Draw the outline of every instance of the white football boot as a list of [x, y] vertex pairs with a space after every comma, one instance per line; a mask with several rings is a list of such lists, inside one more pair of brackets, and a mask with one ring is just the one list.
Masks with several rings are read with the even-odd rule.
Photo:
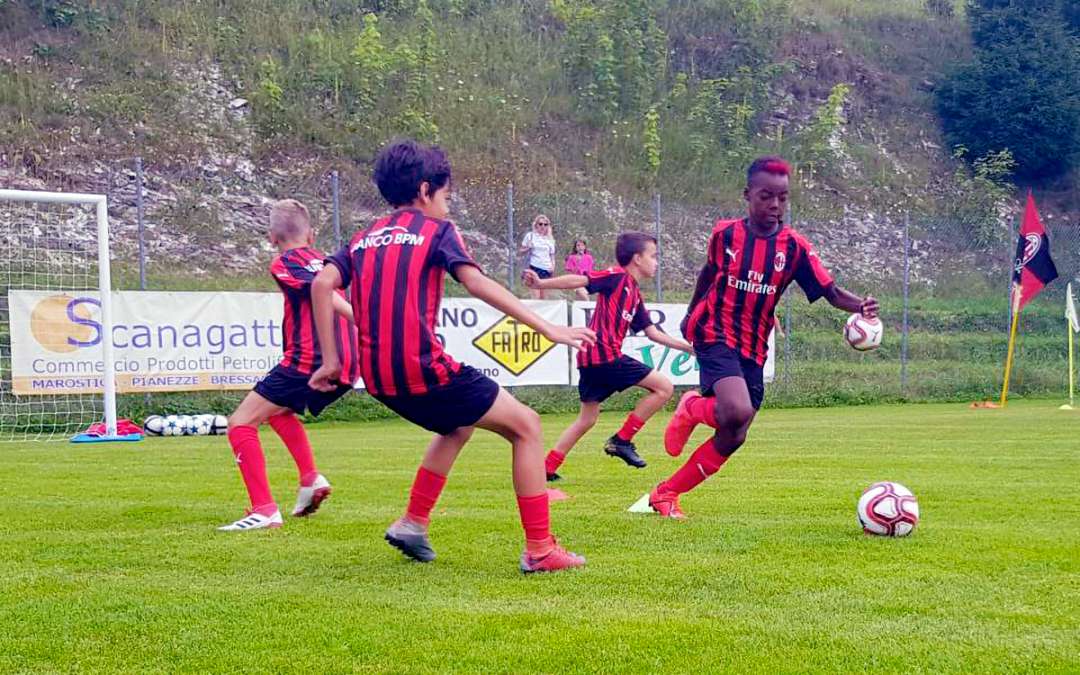
[[257, 513], [248, 511], [244, 517], [232, 523], [216, 528], [220, 531], [241, 531], [270, 528], [280, 528], [283, 524], [283, 519], [280, 511], [275, 511], [271, 516], [267, 516]]
[[332, 491], [331, 485], [323, 474], [318, 474], [311, 486], [301, 486], [298, 491], [296, 504], [292, 512], [292, 517], [305, 517], [314, 514], [319, 508], [322, 502], [329, 497]]

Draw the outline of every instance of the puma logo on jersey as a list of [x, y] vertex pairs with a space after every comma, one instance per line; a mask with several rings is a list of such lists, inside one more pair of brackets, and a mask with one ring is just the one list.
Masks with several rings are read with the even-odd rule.
[[731, 258], [733, 260], [737, 259], [738, 252], [733, 250], [730, 248], [725, 247], [725, 254]]

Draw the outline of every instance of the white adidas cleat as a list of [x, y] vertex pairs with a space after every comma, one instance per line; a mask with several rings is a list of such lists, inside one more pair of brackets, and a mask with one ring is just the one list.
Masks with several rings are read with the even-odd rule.
[[280, 511], [275, 511], [271, 516], [267, 516], [253, 512], [249, 512], [242, 518], [230, 524], [216, 528], [220, 531], [241, 531], [270, 528], [280, 528], [283, 524], [283, 519]]
[[298, 491], [296, 504], [292, 512], [292, 517], [305, 517], [314, 514], [319, 508], [322, 502], [330, 496], [332, 489], [327, 479], [322, 474], [318, 474], [312, 485], [307, 487], [301, 486]]

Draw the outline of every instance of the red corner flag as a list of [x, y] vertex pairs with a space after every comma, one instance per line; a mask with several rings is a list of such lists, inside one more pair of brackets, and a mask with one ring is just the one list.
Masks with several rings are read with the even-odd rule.
[[1014, 289], [1019, 286], [1020, 294], [1017, 309], [1021, 309], [1049, 283], [1058, 277], [1058, 273], [1050, 255], [1050, 244], [1048, 236], [1038, 214], [1032, 194], [1029, 191], [1024, 215], [1017, 244], [1012, 277]]

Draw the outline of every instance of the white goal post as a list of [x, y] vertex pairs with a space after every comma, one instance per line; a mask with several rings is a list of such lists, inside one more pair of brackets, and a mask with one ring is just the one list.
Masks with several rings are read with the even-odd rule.
[[[0, 364], [3, 368], [0, 390], [0, 408], [6, 406], [17, 412], [12, 416], [5, 413], [0, 423], [0, 441], [29, 437], [56, 439], [84, 429], [88, 424], [105, 421], [105, 438], [117, 437], [115, 368], [112, 337], [113, 318], [112, 313], [109, 229], [107, 200], [105, 195], [0, 189], [0, 236], [5, 250], [0, 253], [0, 281], [5, 295], [0, 322], [6, 344], [0, 344]], [[12, 384], [14, 369], [28, 364], [13, 362], [10, 339], [16, 322], [31, 321], [30, 317], [15, 316], [9, 303], [14, 293], [26, 291], [60, 293], [79, 290], [99, 293], [100, 313], [101, 405], [48, 405], [49, 394], [19, 396]], [[40, 320], [34, 327], [38, 332], [55, 330], [56, 323]], [[87, 390], [69, 399], [93, 397], [98, 395]], [[53, 394], [53, 401], [65, 399], [65, 393]], [[85, 206], [94, 209], [88, 219]], [[74, 317], [70, 305], [67, 313]]]

